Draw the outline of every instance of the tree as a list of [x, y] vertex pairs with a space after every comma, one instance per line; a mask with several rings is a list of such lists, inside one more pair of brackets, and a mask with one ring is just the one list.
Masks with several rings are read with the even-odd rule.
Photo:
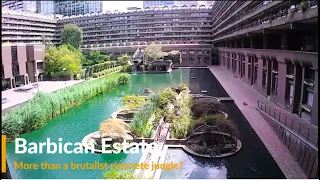
[[62, 44], [69, 44], [76, 48], [79, 48], [82, 43], [82, 31], [77, 25], [73, 24], [66, 24], [62, 30], [61, 36]]
[[181, 64], [180, 53], [181, 52], [173, 50], [171, 51], [167, 53], [166, 52], [163, 58], [165, 60], [172, 60], [172, 63], [175, 64]]
[[103, 63], [109, 61], [110, 61], [110, 56], [108, 55], [101, 54], [100, 51], [90, 51], [89, 54], [86, 55], [84, 61], [83, 60], [83, 65], [87, 66]]
[[[67, 75], [75, 75], [80, 73], [81, 69], [81, 56], [82, 54], [80, 50], [77, 50], [73, 51], [69, 49], [67, 45], [63, 45], [58, 48], [54, 46], [49, 48], [46, 53], [45, 58], [45, 64], [46, 66], [45, 71], [45, 75], [52, 77], [59, 77]], [[66, 68], [65, 72], [63, 69]]]
[[154, 61], [164, 56], [166, 54], [162, 51], [162, 47], [158, 45], [154, 44], [150, 44], [152, 45], [147, 46], [145, 50], [145, 52], [146, 56], [150, 58], [153, 62]]
[[133, 58], [131, 56], [125, 55], [121, 55], [123, 56], [119, 56], [117, 59], [117, 63], [120, 65], [127, 65], [128, 64], [128, 60], [129, 61]]

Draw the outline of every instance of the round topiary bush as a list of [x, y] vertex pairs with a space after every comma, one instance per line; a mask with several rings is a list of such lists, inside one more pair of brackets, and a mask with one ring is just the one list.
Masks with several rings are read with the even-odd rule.
[[210, 115], [219, 113], [220, 114], [223, 109], [224, 109], [221, 103], [218, 101], [212, 98], [195, 98], [191, 107], [192, 114], [195, 119], [197, 119], [205, 115]]

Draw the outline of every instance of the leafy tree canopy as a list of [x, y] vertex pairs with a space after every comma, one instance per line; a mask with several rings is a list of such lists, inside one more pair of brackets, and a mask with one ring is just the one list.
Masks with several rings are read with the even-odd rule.
[[66, 24], [62, 30], [61, 36], [62, 44], [69, 44], [76, 48], [79, 48], [82, 43], [82, 31], [77, 25], [73, 24]]
[[100, 51], [90, 51], [89, 54], [86, 55], [84, 60], [83, 63], [84, 66], [89, 66], [102, 63], [109, 61], [110, 61], [110, 56], [108, 55], [101, 54]]
[[147, 46], [145, 50], [145, 52], [146, 56], [150, 58], [153, 61], [155, 61], [164, 56], [166, 54], [162, 51], [162, 47], [160, 45], [152, 44], [148, 46]]
[[[66, 75], [72, 75], [79, 74], [81, 69], [81, 58], [82, 54], [80, 50], [74, 49], [74, 51], [70, 50], [67, 45], [63, 45], [58, 48], [54, 46], [49, 48], [46, 53], [45, 58], [45, 62], [46, 66], [45, 71], [45, 75], [47, 75], [53, 77], [60, 77]], [[62, 69], [66, 68], [66, 70], [65, 71]]]
[[131, 56], [125, 55], [121, 55], [123, 56], [119, 56], [117, 59], [117, 63], [120, 65], [127, 65], [128, 64], [128, 60], [129, 61], [133, 58]]

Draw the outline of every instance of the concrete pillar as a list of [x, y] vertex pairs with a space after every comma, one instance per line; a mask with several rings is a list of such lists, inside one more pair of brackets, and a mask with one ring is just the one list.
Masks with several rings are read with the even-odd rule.
[[318, 52], [318, 31], [316, 31], [315, 34], [315, 51]]
[[313, 94], [314, 93], [313, 101], [311, 118], [311, 123], [314, 125], [318, 126], [318, 72], [316, 69], [315, 74], [315, 79], [314, 83], [315, 85], [314, 90]]
[[237, 40], [234, 40], [234, 48], [238, 48], [237, 44]]
[[251, 35], [250, 40], [250, 48], [253, 49], [255, 48], [254, 41], [254, 39]]
[[10, 79], [10, 88], [14, 88], [14, 87], [13, 84], [14, 86], [13, 82], [14, 78], [12, 76]]
[[288, 48], [288, 40], [287, 33], [282, 33], [281, 38], [281, 49], [283, 50], [287, 50]]
[[266, 35], [263, 35], [263, 49], [268, 49], [268, 40]]
[[244, 48], [244, 39], [241, 39], [241, 48]]

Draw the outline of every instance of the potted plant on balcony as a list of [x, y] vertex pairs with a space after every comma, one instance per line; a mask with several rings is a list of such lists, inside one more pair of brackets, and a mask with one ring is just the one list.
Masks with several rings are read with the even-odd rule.
[[304, 0], [303, 0], [300, 2], [300, 6], [303, 13], [306, 11], [307, 7], [306, 1]]

